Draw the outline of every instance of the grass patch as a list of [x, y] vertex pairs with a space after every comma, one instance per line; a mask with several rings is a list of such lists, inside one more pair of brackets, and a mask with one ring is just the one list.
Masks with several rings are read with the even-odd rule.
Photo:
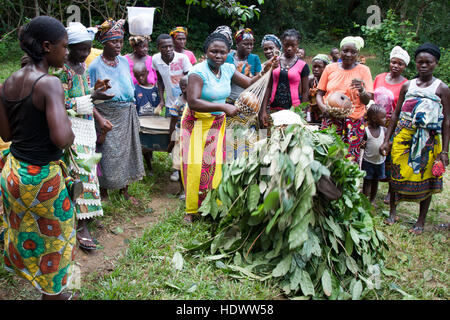
[[[216, 263], [203, 260], [207, 253], [183, 254], [183, 245], [198, 243], [207, 239], [209, 235], [209, 223], [206, 219], [192, 225], [185, 225], [181, 222], [184, 214], [184, 206], [180, 205], [174, 212], [166, 212], [163, 221], [146, 230], [142, 238], [131, 240], [125, 256], [119, 260], [116, 269], [110, 274], [103, 276], [94, 276], [84, 281], [85, 285], [81, 291], [84, 295], [83, 299], [141, 299], [170, 300], [177, 299], [210, 300], [217, 299], [230, 300], [253, 299], [272, 299], [279, 294], [279, 290], [273, 281], [262, 282], [249, 280], [244, 278], [238, 279], [229, 276], [225, 270], [216, 267]], [[175, 268], [172, 260], [176, 252], [182, 253], [183, 266], [180, 271]]]

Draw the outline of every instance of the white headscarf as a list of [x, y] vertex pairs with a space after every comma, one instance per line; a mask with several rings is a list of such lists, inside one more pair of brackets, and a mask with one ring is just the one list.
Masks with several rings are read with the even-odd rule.
[[404, 61], [406, 65], [408, 65], [410, 61], [410, 57], [407, 51], [403, 49], [399, 46], [397, 46], [393, 48], [390, 54], [390, 59], [394, 58], [398, 58]]
[[348, 36], [341, 40], [340, 47], [341, 49], [343, 45], [350, 43], [354, 44], [356, 48], [358, 51], [364, 47], [364, 40], [362, 37], [358, 36], [354, 37], [352, 36]]
[[69, 25], [66, 29], [68, 36], [68, 45], [73, 44], [80, 43], [86, 41], [93, 41], [96, 33], [98, 29], [94, 27], [87, 28], [82, 24], [79, 22], [71, 22]]

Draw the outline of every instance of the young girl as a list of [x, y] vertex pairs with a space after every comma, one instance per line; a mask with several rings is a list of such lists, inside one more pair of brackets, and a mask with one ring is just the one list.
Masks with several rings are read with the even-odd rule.
[[363, 185], [363, 193], [369, 198], [371, 203], [374, 202], [377, 192], [379, 180], [385, 179], [385, 171], [384, 162], [386, 157], [380, 154], [379, 149], [384, 141], [386, 130], [384, 126], [386, 122], [386, 113], [385, 108], [377, 104], [373, 104], [369, 109], [367, 113], [368, 121], [368, 125], [365, 129], [365, 133], [360, 147], [365, 149], [362, 162], [362, 168], [366, 173]]
[[186, 93], [188, 81], [188, 77], [187, 75], [180, 79], [180, 88], [182, 93], [177, 99], [173, 105], [169, 110], [171, 118], [170, 126], [169, 131], [169, 136], [171, 137], [171, 141], [168, 147], [168, 152], [172, 154], [172, 168], [175, 170], [170, 177], [170, 181], [180, 181], [180, 199], [183, 200], [185, 199], [184, 189], [180, 177], [181, 163], [180, 152], [180, 125], [183, 112], [187, 102]]
[[259, 117], [262, 127], [269, 127], [270, 116], [267, 112], [267, 107], [270, 103], [270, 113], [282, 110], [288, 110], [293, 106], [297, 106], [304, 102], [309, 101], [309, 84], [308, 77], [310, 73], [309, 66], [301, 59], [296, 55], [300, 39], [300, 35], [298, 31], [294, 29], [289, 29], [283, 33], [281, 40], [283, 49], [283, 53], [280, 58], [280, 63], [278, 67], [272, 71], [272, 83], [267, 90], [260, 110]]
[[309, 116], [307, 120], [312, 123], [320, 123], [321, 119], [321, 111], [317, 105], [316, 96], [317, 90], [317, 86], [319, 82], [323, 72], [326, 66], [331, 62], [327, 55], [323, 54], [317, 54], [312, 60], [312, 73], [309, 77], [309, 90], [310, 102], [311, 104], [309, 110]]

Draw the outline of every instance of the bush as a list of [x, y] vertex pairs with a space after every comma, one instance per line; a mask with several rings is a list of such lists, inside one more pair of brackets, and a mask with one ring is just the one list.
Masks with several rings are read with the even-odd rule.
[[434, 75], [434, 76], [438, 78], [444, 82], [448, 85], [450, 84], [450, 49], [446, 48], [441, 48], [441, 57], [438, 65], [435, 70]]
[[400, 20], [392, 10], [388, 10], [386, 19], [383, 20], [380, 26], [374, 27], [360, 26], [365, 38], [366, 43], [373, 47], [379, 57], [381, 62], [387, 71], [389, 68], [390, 53], [393, 48], [398, 45], [408, 52], [411, 58], [411, 62], [405, 70], [403, 74], [406, 78], [411, 79], [417, 74], [415, 66], [413, 62], [414, 56], [414, 52], [419, 45], [416, 39], [416, 34], [413, 28], [413, 24], [407, 20], [402, 22]]

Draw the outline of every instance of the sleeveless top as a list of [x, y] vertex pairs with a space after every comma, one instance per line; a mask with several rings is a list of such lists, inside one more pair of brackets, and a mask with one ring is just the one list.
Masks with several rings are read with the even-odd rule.
[[383, 127], [380, 127], [380, 133], [378, 137], [377, 138], [373, 137], [368, 127], [366, 127], [365, 130], [367, 137], [366, 148], [365, 146], [363, 158], [368, 162], [374, 164], [382, 164], [385, 160], [386, 157], [381, 155], [379, 151], [380, 146], [383, 144], [385, 136], [385, 131]]
[[12, 155], [18, 159], [37, 166], [46, 166], [49, 162], [59, 160], [62, 156], [62, 150], [55, 146], [51, 140], [45, 111], [38, 110], [33, 103], [33, 92], [36, 84], [45, 74], [35, 80], [31, 88], [31, 92], [25, 97], [19, 100], [6, 100], [5, 93], [6, 80], [3, 88], [2, 99], [11, 128], [12, 142], [10, 149]]

